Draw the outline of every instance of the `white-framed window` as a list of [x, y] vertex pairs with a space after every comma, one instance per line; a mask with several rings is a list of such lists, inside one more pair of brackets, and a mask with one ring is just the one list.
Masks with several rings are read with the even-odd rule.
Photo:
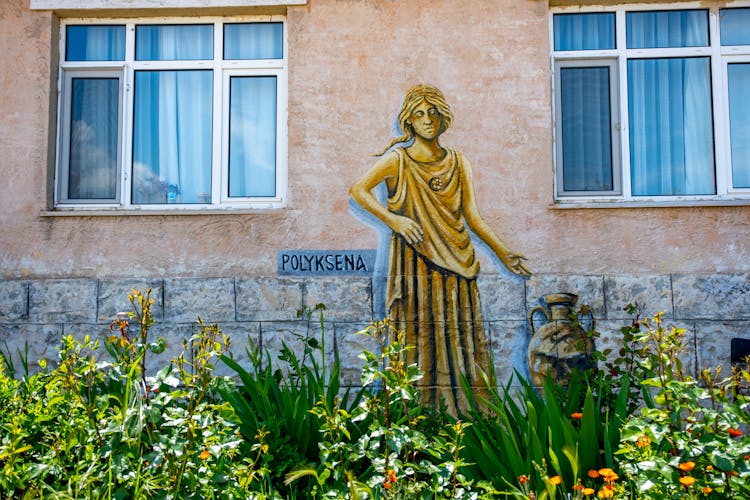
[[284, 206], [286, 186], [286, 129], [287, 77], [285, 19], [277, 16], [249, 17], [222, 18], [162, 18], [89, 20], [85, 19], [66, 19], [61, 22], [58, 131], [55, 204], [57, 209], [151, 209], [274, 208]]
[[750, 2], [729, 2], [723, 7], [706, 7], [703, 2], [552, 8], [550, 19], [554, 125], [555, 199], [560, 203], [634, 202], [677, 203], [750, 200], [750, 28]]

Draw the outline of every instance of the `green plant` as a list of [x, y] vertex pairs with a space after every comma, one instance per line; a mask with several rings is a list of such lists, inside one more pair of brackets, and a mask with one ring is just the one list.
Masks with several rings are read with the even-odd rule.
[[[225, 351], [229, 344], [216, 326], [201, 325], [198, 334], [184, 344], [186, 352], [151, 377], [145, 372], [147, 353], [157, 355], [163, 350], [163, 340], [149, 341], [149, 330], [153, 323], [150, 312], [153, 301], [148, 291], [144, 294], [134, 290], [129, 296], [134, 312], [120, 315], [113, 323], [106, 347], [112, 359], [102, 361], [99, 343], [86, 336], [80, 342], [69, 335], [63, 338], [57, 367], [13, 379], [0, 364], [0, 495], [6, 498], [217, 498], [246, 498], [249, 486], [238, 481], [244, 467], [241, 460], [244, 443], [238, 433], [231, 407], [216, 397], [218, 387], [232, 382], [212, 376], [212, 360]], [[131, 332], [131, 321], [137, 326], [137, 332]]]
[[[467, 423], [450, 421], [444, 412], [433, 412], [419, 405], [419, 392], [414, 384], [423, 376], [415, 364], [406, 364], [406, 351], [414, 347], [404, 345], [402, 335], [387, 320], [374, 323], [359, 333], [371, 336], [378, 341], [378, 353], [364, 351], [361, 356], [365, 362], [362, 379], [365, 395], [361, 403], [352, 410], [343, 409], [338, 399], [333, 406], [321, 400], [312, 411], [321, 421], [320, 461], [316, 467], [299, 468], [287, 475], [287, 482], [291, 484], [304, 478], [314, 477], [315, 486], [311, 491], [312, 496], [343, 498], [461, 498], [490, 498], [494, 491], [487, 483], [473, 483], [462, 473], [466, 465], [461, 454]], [[359, 423], [367, 423], [366, 429], [357, 436], [351, 431]], [[436, 433], [426, 433], [425, 429], [441, 429]]]
[[[266, 452], [255, 458], [255, 471], [264, 470], [263, 475], [269, 486], [267, 491], [277, 490], [288, 495], [293, 494], [283, 483], [283, 479], [290, 470], [318, 461], [321, 423], [313, 410], [322, 404], [331, 409], [342, 401], [355, 408], [362, 395], [347, 389], [342, 390], [340, 378], [340, 363], [337, 353], [332, 366], [327, 366], [325, 360], [325, 341], [324, 304], [319, 304], [312, 308], [302, 308], [297, 315], [307, 322], [307, 334], [297, 339], [303, 344], [303, 354], [300, 359], [290, 346], [283, 342], [279, 360], [282, 366], [274, 365], [268, 352], [263, 353], [251, 344], [246, 350], [250, 364], [250, 370], [245, 369], [229, 356], [222, 356], [222, 360], [238, 375], [240, 385], [221, 389], [221, 396], [232, 405], [240, 422], [239, 429], [245, 439], [254, 442], [261, 441]], [[321, 340], [311, 335], [313, 317], [316, 313]], [[297, 485], [298, 492], [307, 490], [304, 485]]]
[[623, 473], [631, 482], [634, 495], [646, 499], [691, 498], [737, 498], [750, 496], [750, 440], [744, 433], [750, 423], [750, 402], [746, 396], [750, 381], [750, 375], [745, 369], [736, 369], [728, 378], [722, 378], [720, 369], [704, 370], [697, 381], [684, 372], [679, 356], [685, 350], [683, 329], [663, 324], [663, 314], [659, 313], [650, 320], [643, 320], [633, 339], [641, 346], [635, 352], [639, 368], [644, 375], [641, 384], [647, 389], [643, 407], [625, 422], [618, 455]]
[[547, 378], [541, 393], [516, 373], [521, 388], [517, 393], [511, 392], [511, 381], [499, 391], [491, 393], [487, 401], [477, 401], [475, 396], [467, 392], [473, 410], [465, 439], [465, 459], [473, 464], [469, 469], [471, 476], [491, 481], [496, 488], [515, 498], [554, 498], [562, 491], [572, 492], [589, 470], [615, 466], [613, 455], [607, 451], [612, 449], [613, 433], [624, 414], [625, 404], [622, 397], [612, 409], [604, 408], [601, 399], [595, 396], [585, 373], [573, 372], [569, 383], [564, 387]]

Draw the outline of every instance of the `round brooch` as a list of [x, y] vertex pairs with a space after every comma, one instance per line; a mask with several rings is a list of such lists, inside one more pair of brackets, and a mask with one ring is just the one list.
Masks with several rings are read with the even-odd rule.
[[432, 190], [436, 192], [442, 190], [444, 186], [443, 179], [439, 177], [432, 177], [429, 182], [429, 186]]

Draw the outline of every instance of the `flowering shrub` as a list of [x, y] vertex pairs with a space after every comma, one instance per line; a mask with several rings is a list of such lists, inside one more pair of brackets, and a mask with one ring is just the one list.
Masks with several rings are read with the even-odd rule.
[[0, 362], [0, 498], [214, 498], [220, 490], [222, 498], [247, 498], [246, 490], [238, 481], [245, 445], [240, 437], [229, 405], [216, 398], [216, 387], [231, 382], [212, 376], [212, 360], [227, 349], [228, 342], [215, 326], [202, 325], [199, 333], [184, 344], [184, 353], [152, 377], [145, 372], [146, 354], [159, 354], [163, 349], [163, 340], [149, 341], [149, 330], [153, 323], [150, 313], [153, 299], [134, 290], [129, 297], [135, 311], [120, 316], [112, 325], [112, 334], [106, 345], [112, 360], [102, 361], [98, 342], [86, 337], [80, 342], [68, 336], [63, 339], [57, 367], [16, 379], [9, 376]]
[[679, 356], [684, 350], [684, 330], [663, 325], [662, 315], [658, 314], [651, 320], [641, 321], [639, 330], [635, 332], [635, 339], [641, 346], [638, 352], [638, 362], [645, 375], [640, 385], [651, 389], [646, 394], [643, 407], [625, 422], [618, 456], [622, 471], [632, 485], [632, 495], [645, 499], [694, 498], [750, 498], [750, 439], [742, 432], [750, 423], [750, 402], [746, 396], [750, 383], [750, 374], [745, 370], [736, 369], [726, 378], [721, 378], [721, 368], [702, 370], [697, 381], [684, 374]]
[[[605, 369], [573, 374], [565, 387], [548, 378], [543, 388], [535, 388], [520, 378], [521, 391], [495, 390], [488, 373], [488, 397], [480, 399], [466, 393], [473, 410], [457, 420], [438, 408], [421, 407], [415, 384], [422, 375], [415, 365], [406, 364], [404, 337], [386, 321], [374, 323], [361, 333], [377, 339], [377, 353], [363, 351], [362, 388], [342, 390], [337, 357], [330, 367], [325, 365], [325, 337], [301, 336], [303, 356], [284, 344], [279, 360], [287, 370], [272, 365], [269, 354], [249, 347], [250, 368], [242, 368], [228, 353], [229, 341], [215, 325], [200, 324], [200, 333], [184, 343], [183, 353], [153, 375], [146, 372], [146, 358], [162, 354], [165, 341], [150, 338], [152, 298], [134, 290], [129, 296], [134, 310], [115, 319], [105, 346], [110, 358], [104, 359], [97, 341], [64, 337], [57, 367], [15, 379], [9, 356], [0, 365], [0, 498], [200, 498], [245, 499], [316, 498], [409, 499], [414, 498], [619, 499], [750, 498], [750, 373], [737, 369], [724, 378], [719, 369], [701, 371], [697, 380], [686, 375], [680, 363], [684, 330], [664, 326], [661, 315], [623, 327], [623, 349], [613, 362], [606, 359], [607, 352], [595, 355]], [[220, 358], [236, 372], [240, 383], [213, 375], [213, 363]], [[323, 305], [299, 313], [309, 324], [317, 311], [323, 332]]]

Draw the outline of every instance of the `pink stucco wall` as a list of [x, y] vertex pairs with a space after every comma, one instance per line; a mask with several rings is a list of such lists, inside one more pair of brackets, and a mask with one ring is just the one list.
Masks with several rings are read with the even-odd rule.
[[[376, 248], [379, 234], [350, 211], [347, 189], [373, 161], [371, 154], [385, 146], [391, 137], [392, 122], [405, 89], [417, 82], [433, 83], [445, 91], [456, 117], [453, 128], [444, 135], [443, 143], [461, 149], [474, 165], [477, 194], [482, 214], [511, 247], [526, 254], [533, 271], [541, 273], [649, 273], [750, 271], [750, 207], [639, 208], [552, 210], [552, 154], [547, 1], [505, 0], [486, 2], [451, 0], [311, 0], [307, 6], [289, 8], [289, 183], [287, 208], [266, 213], [189, 216], [42, 217], [47, 208], [49, 172], [50, 83], [56, 69], [53, 55], [55, 18], [52, 13], [28, 10], [28, 0], [0, 1], [0, 228], [0, 277], [180, 276], [274, 275], [278, 249]], [[485, 272], [491, 272], [493, 263], [485, 258]]]

